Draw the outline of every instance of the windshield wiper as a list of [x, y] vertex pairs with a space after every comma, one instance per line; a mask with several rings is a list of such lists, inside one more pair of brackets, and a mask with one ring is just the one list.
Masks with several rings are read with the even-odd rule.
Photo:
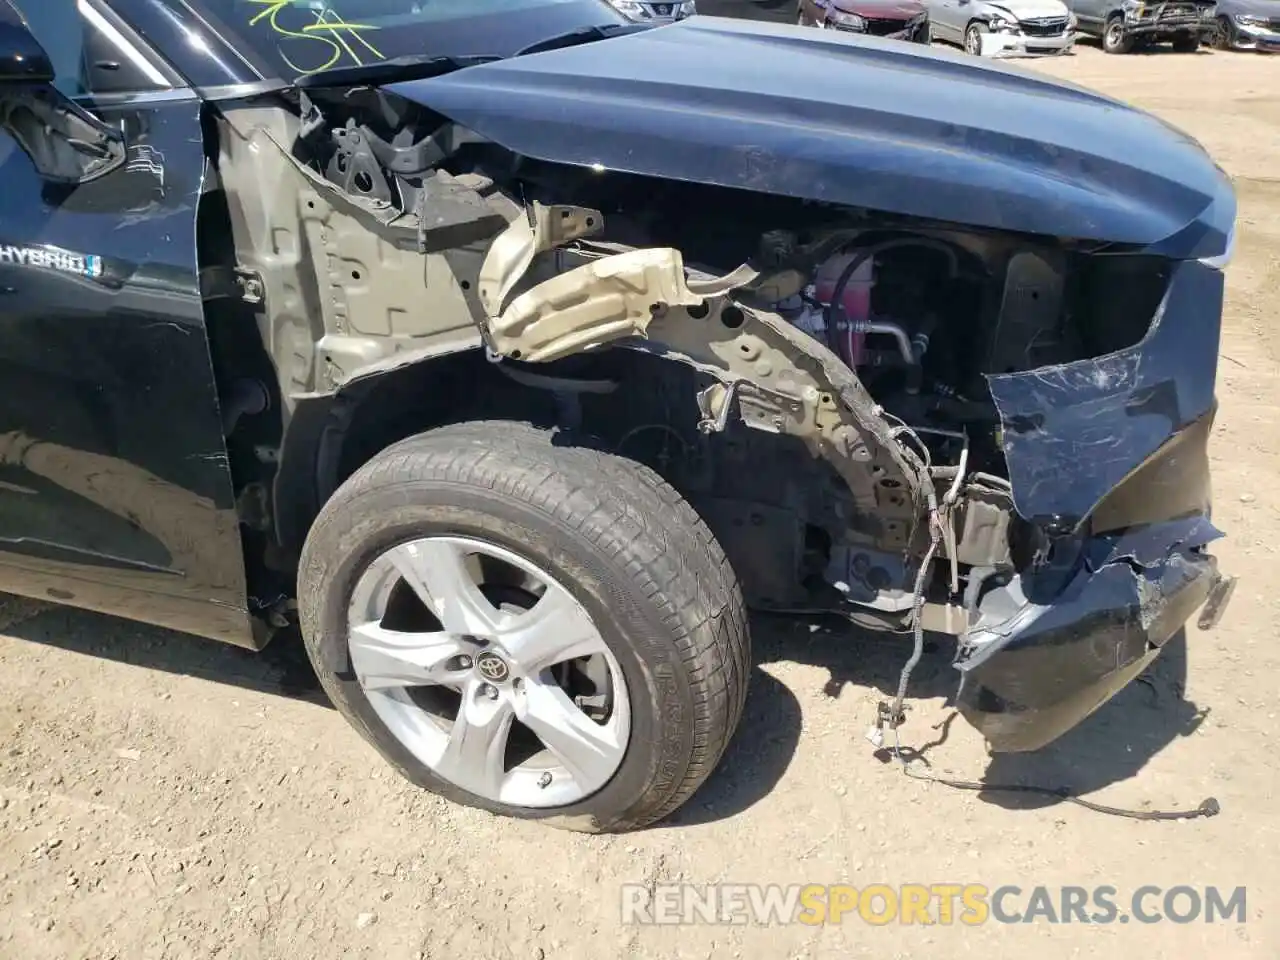
[[294, 81], [294, 86], [303, 89], [333, 86], [357, 86], [422, 79], [438, 76], [468, 67], [495, 61], [502, 58], [495, 56], [477, 56], [457, 57], [408, 55], [361, 65], [336, 67], [300, 77]]
[[611, 24], [578, 29], [543, 39], [518, 50], [513, 56], [518, 56], [579, 45], [650, 29], [654, 25], [639, 23]]

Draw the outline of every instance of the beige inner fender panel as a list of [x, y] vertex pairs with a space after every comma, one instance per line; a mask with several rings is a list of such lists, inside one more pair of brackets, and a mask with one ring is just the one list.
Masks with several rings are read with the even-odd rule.
[[[882, 543], [907, 546], [921, 512], [923, 485], [932, 483], [922, 465], [894, 438], [893, 428], [855, 375], [831, 350], [751, 298], [750, 284], [758, 274], [748, 265], [720, 278], [692, 276], [678, 250], [651, 247], [610, 253], [584, 246], [560, 253], [586, 261], [528, 286], [540, 255], [581, 236], [579, 228], [597, 232], [604, 225], [600, 212], [574, 208], [534, 206], [530, 217], [514, 220], [492, 246], [482, 271], [488, 295], [481, 302], [498, 305], [524, 284], [503, 309], [489, 309], [485, 332], [491, 348], [499, 356], [531, 362], [547, 362], [614, 342], [684, 361], [720, 381], [699, 396], [704, 431], [722, 430], [734, 408], [751, 428], [801, 437], [812, 452], [832, 463], [851, 491], [858, 516], [848, 518], [861, 534], [873, 533]], [[565, 231], [546, 225], [547, 221], [571, 225]]]
[[697, 306], [704, 301], [685, 285], [683, 259], [677, 250], [657, 248], [637, 250], [600, 258], [543, 282], [513, 300], [508, 308], [490, 322], [493, 349], [504, 355], [537, 363], [554, 360], [619, 338], [644, 334], [655, 315], [672, 306]]

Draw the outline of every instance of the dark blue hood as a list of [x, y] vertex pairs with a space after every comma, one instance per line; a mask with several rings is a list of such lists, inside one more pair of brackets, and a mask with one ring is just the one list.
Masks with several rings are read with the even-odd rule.
[[699, 16], [677, 24], [601, 41], [470, 67], [444, 76], [392, 85], [392, 91], [419, 102], [519, 154], [542, 160], [726, 186], [975, 225], [1048, 235], [1149, 246], [1175, 258], [1222, 254], [1235, 213], [1234, 195], [1225, 176], [1193, 139], [1151, 116], [1090, 91], [1004, 65], [909, 44], [785, 26]]

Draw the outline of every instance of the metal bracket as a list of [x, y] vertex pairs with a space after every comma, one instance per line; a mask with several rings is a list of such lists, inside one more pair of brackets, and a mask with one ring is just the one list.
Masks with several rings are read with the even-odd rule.
[[237, 267], [234, 272], [236, 285], [239, 291], [240, 299], [247, 303], [254, 304], [262, 304], [265, 299], [265, 289], [262, 277], [255, 271]]
[[254, 271], [243, 267], [229, 267], [225, 265], [203, 267], [199, 274], [201, 298], [205, 300], [228, 299], [257, 304], [262, 303], [265, 297], [263, 281], [260, 275]]
[[515, 286], [528, 269], [537, 254], [597, 232], [603, 228], [604, 217], [599, 211], [573, 206], [547, 206], [534, 202], [528, 209], [528, 217], [517, 217], [492, 243], [481, 267], [478, 279], [479, 296], [487, 315], [492, 318], [498, 317]]
[[1218, 574], [1215, 578], [1202, 609], [1197, 624], [1198, 629], [1206, 631], [1215, 628], [1225, 612], [1226, 607], [1237, 585], [1237, 577], [1228, 575]]
[[[734, 380], [726, 384], [714, 384], [698, 395], [698, 403], [703, 416], [697, 424], [697, 429], [705, 435], [723, 432], [727, 427], [733, 406], [741, 386], [741, 381]], [[721, 398], [717, 407], [716, 396]]]

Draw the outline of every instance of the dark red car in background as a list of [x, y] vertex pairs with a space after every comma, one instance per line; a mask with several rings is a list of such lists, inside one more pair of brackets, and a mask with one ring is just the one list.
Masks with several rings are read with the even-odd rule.
[[931, 38], [928, 11], [920, 0], [799, 0], [797, 22], [802, 25], [929, 44]]

